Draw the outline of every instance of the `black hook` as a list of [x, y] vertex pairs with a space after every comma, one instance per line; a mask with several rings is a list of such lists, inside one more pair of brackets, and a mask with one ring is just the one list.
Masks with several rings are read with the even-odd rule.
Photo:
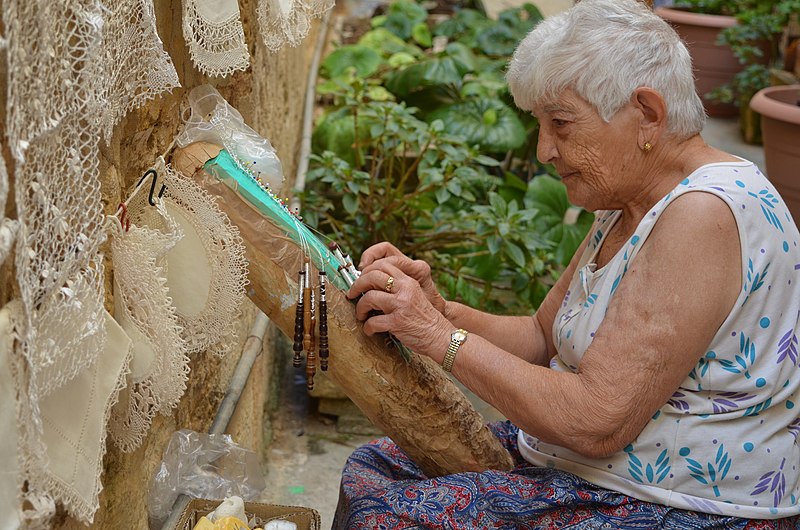
[[[151, 206], [155, 206], [155, 200], [153, 196], [155, 189], [156, 183], [158, 176], [156, 170], [152, 168], [147, 170], [138, 182], [137, 187], [150, 175], [152, 175], [152, 180], [148, 197], [148, 201]], [[161, 188], [158, 195], [158, 198], [161, 198], [166, 189], [166, 185], [162, 184]]]

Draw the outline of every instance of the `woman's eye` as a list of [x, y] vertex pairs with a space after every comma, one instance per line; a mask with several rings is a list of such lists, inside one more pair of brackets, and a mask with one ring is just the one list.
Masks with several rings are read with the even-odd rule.
[[557, 119], [553, 119], [552, 122], [555, 127], [561, 127], [565, 126], [568, 122], [565, 120]]

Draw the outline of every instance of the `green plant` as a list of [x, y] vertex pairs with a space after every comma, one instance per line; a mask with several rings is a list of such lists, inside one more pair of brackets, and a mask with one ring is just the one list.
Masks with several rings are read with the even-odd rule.
[[527, 313], [537, 307], [570, 258], [591, 224], [592, 214], [570, 208], [563, 185], [535, 162], [537, 120], [514, 107], [503, 76], [509, 53], [540, 16], [532, 5], [503, 12], [496, 22], [471, 9], [460, 10], [451, 18], [429, 28], [417, 5], [404, 0], [391, 5], [384, 16], [373, 19], [373, 28], [355, 44], [338, 48], [322, 62], [323, 81], [316, 87], [328, 110], [313, 131], [313, 157], [303, 199], [305, 220], [321, 231], [331, 234], [356, 255], [375, 242], [389, 240], [409, 255], [428, 261], [445, 296], [500, 313]]
[[348, 161], [328, 149], [313, 155], [303, 202], [306, 222], [332, 236], [356, 254], [377, 241], [389, 240], [406, 253], [431, 263], [438, 283], [448, 296], [498, 312], [529, 312], [538, 305], [574, 250], [573, 231], [587, 231], [592, 215], [584, 212], [573, 228], [560, 228], [568, 203], [561, 183], [545, 175], [528, 183], [507, 172], [502, 178], [491, 173], [500, 163], [458, 137], [447, 133], [440, 119], [427, 123], [417, 118], [415, 109], [393, 100], [375, 100], [369, 97], [370, 84], [354, 77], [351, 84], [342, 84], [333, 99], [339, 105], [337, 121], [350, 123], [352, 160]]
[[734, 16], [737, 21], [737, 25], [721, 30], [717, 44], [730, 46], [735, 56], [744, 67], [735, 77], [733, 81], [715, 89], [707, 96], [714, 101], [724, 103], [732, 103], [746, 109], [753, 95], [761, 89], [769, 85], [769, 67], [778, 60], [778, 35], [784, 30], [792, 13], [800, 12], [800, 0], [685, 0], [678, 5], [697, 12]]

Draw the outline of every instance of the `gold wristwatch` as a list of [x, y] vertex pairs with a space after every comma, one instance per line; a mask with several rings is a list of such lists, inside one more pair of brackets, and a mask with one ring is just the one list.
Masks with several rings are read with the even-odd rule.
[[455, 357], [461, 345], [467, 340], [468, 334], [466, 330], [458, 328], [451, 335], [451, 340], [444, 358], [442, 362], [442, 366], [445, 371], [450, 372], [452, 369]]

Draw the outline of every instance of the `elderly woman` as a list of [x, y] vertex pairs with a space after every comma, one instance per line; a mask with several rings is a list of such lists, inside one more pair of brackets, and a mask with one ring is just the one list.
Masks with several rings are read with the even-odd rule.
[[433, 284], [427, 264], [407, 258], [387, 242], [368, 249], [362, 257], [362, 274], [351, 290], [365, 334], [390, 332], [418, 354], [429, 356], [510, 419], [490, 426], [517, 460], [513, 472], [468, 473], [429, 479], [387, 438], [357, 449], [345, 467], [336, 526], [348, 528], [794, 528], [800, 508], [800, 469], [797, 349], [800, 308], [800, 235], [782, 199], [754, 164], [706, 145], [700, 135], [706, 117], [694, 87], [689, 53], [672, 29], [644, 5], [631, 0], [583, 0], [569, 11], [545, 20], [520, 43], [506, 76], [517, 104], [539, 119], [538, 159], [556, 166], [572, 202], [596, 213], [596, 222], [564, 274], [532, 317], [500, 317], [442, 299]]

